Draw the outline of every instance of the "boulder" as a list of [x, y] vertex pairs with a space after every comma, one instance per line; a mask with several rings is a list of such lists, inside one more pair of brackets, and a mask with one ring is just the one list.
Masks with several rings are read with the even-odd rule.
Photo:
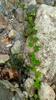
[[42, 61], [42, 67], [40, 68], [41, 72], [43, 72], [47, 79], [49, 79], [50, 82], [53, 78], [56, 72], [56, 7], [52, 7], [44, 4], [42, 4], [39, 8], [37, 12], [37, 14], [35, 22], [36, 28], [38, 31], [37, 35], [35, 36], [39, 37], [41, 45], [42, 45], [42, 49], [39, 51], [40, 57]]
[[41, 88], [39, 91], [39, 94], [40, 100], [55, 100], [55, 93], [51, 87], [46, 83], [42, 83]]

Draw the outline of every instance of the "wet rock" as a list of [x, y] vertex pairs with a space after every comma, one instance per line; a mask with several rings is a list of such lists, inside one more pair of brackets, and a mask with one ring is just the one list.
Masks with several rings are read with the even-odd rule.
[[41, 88], [39, 91], [39, 94], [40, 100], [55, 100], [55, 93], [51, 87], [46, 83], [42, 83]]
[[38, 10], [37, 14], [36, 21], [35, 20], [36, 27], [38, 30], [37, 37], [39, 37], [41, 45], [42, 45], [42, 48], [39, 52], [42, 62], [42, 68], [40, 68], [41, 72], [43, 72], [47, 78], [47, 80], [48, 78], [50, 82], [53, 78], [56, 72], [56, 8], [54, 7], [53, 7], [43, 4], [43, 6], [42, 4]]
[[9, 55], [7, 54], [0, 54], [0, 64], [4, 63], [9, 60]]

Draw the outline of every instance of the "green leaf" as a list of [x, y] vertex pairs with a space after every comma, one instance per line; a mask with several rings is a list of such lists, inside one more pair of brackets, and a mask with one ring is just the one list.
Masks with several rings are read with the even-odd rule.
[[41, 85], [41, 81], [37, 79], [36, 79], [34, 83], [34, 87], [37, 89], [40, 89]]
[[34, 51], [37, 52], [39, 51], [41, 47], [40, 46], [36, 46], [35, 44], [34, 49]]
[[35, 56], [35, 53], [33, 51], [30, 55], [30, 59], [32, 64], [35, 66], [41, 65], [39, 64], [41, 63], [39, 59], [38, 61]]

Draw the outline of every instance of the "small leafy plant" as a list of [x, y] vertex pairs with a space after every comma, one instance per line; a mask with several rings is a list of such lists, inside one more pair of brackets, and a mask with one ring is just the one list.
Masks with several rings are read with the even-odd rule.
[[25, 20], [27, 21], [27, 27], [25, 32], [25, 36], [28, 36], [32, 34], [34, 34], [38, 31], [35, 29], [35, 23], [34, 22], [36, 14], [36, 6], [30, 5], [26, 10], [26, 16]]
[[[27, 11], [27, 16], [26, 21], [28, 22], [27, 26], [28, 25], [26, 32], [27, 34], [25, 35], [28, 35], [28, 48], [29, 46], [31, 50], [32, 47], [33, 51], [29, 53], [29, 57], [31, 65], [31, 71], [33, 71], [35, 73], [34, 84], [33, 84], [35, 91], [38, 91], [36, 92], [35, 93], [32, 98], [32, 100], [39, 100], [38, 90], [40, 89], [41, 85], [41, 76], [42, 76], [41, 72], [37, 71], [36, 72], [37, 68], [35, 67], [40, 66], [41, 62], [39, 58], [38, 60], [35, 55], [37, 53], [38, 53], [41, 48], [41, 44], [40, 46], [38, 42], [39, 42], [39, 39], [36, 35], [37, 30], [35, 28], [35, 24], [34, 20], [35, 22], [36, 12], [36, 8], [35, 8], [32, 6], [28, 8]], [[36, 44], [37, 44], [37, 45], [36, 46]]]

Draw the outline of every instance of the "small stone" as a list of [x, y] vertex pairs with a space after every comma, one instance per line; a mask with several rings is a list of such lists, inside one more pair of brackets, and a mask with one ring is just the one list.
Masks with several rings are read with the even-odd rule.
[[21, 49], [21, 43], [18, 39], [17, 42], [16, 40], [12, 48], [11, 49], [12, 54], [15, 54], [20, 53]]
[[9, 33], [9, 37], [12, 38], [12, 39], [16, 37], [16, 31], [12, 29]]
[[28, 98], [28, 93], [25, 91], [23, 91], [23, 95], [24, 93], [25, 98]]
[[55, 93], [51, 87], [46, 83], [42, 83], [41, 88], [39, 91], [39, 94], [40, 100], [55, 100]]
[[14, 14], [15, 18], [20, 22], [23, 22], [24, 20], [24, 14], [22, 8], [17, 8], [15, 13]]
[[0, 64], [4, 63], [9, 60], [9, 55], [7, 54], [0, 54]]
[[2, 29], [6, 28], [8, 24], [7, 21], [3, 15], [0, 15], [0, 29]]

